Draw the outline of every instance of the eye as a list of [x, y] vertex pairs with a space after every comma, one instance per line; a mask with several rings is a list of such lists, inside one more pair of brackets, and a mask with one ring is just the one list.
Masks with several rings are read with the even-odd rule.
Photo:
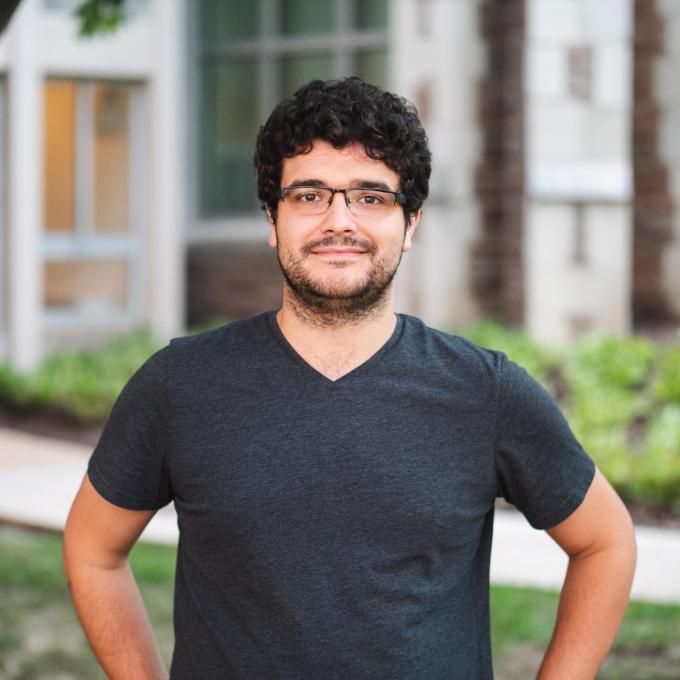
[[374, 191], [372, 192], [361, 192], [356, 196], [355, 201], [363, 204], [369, 206], [379, 206], [384, 205], [387, 201], [387, 196], [378, 192]]
[[322, 192], [308, 188], [302, 188], [296, 189], [289, 193], [294, 201], [304, 203], [317, 202], [322, 200]]

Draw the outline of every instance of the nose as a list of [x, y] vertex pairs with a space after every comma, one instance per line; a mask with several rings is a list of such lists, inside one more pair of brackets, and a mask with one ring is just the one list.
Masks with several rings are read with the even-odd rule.
[[324, 213], [323, 230], [329, 232], [339, 231], [346, 232], [348, 231], [353, 232], [357, 230], [357, 226], [355, 219], [346, 202], [345, 194], [338, 192], [333, 195], [328, 210]]

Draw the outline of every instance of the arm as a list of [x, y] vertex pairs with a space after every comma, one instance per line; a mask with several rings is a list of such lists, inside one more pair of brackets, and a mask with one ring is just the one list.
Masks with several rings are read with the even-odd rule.
[[600, 472], [596, 470], [595, 477], [584, 500], [577, 510], [563, 522], [548, 530], [549, 535], [569, 554], [569, 564], [560, 599], [554, 632], [538, 675], [538, 680], [591, 680], [595, 677], [615, 637], [626, 608], [634, 575], [636, 556], [636, 545], [633, 525], [625, 506]]
[[85, 475], [68, 517], [64, 533], [63, 557], [65, 569], [78, 617], [99, 662], [112, 680], [159, 680], [168, 678], [168, 673], [161, 659], [146, 611], [127, 559], [129, 552], [140, 534], [153, 515], [155, 511], [132, 511], [113, 505], [101, 497]]

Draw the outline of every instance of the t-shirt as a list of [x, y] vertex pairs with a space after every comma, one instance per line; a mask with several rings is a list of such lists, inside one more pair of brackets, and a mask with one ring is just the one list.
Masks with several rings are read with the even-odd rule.
[[171, 670], [172, 680], [456, 680], [492, 678], [489, 624], [489, 568], [495, 497], [502, 496], [518, 507], [535, 528], [549, 528], [566, 518], [579, 506], [593, 478], [594, 468], [548, 393], [501, 353], [482, 349], [466, 339], [433, 330], [414, 317], [399, 314], [393, 335], [373, 357], [336, 381], [329, 380], [304, 361], [281, 334], [273, 311], [192, 336], [175, 339], [145, 362], [120, 393], [89, 464], [90, 481], [106, 500], [129, 509], [157, 509], [174, 500], [180, 529], [174, 607], [175, 645]]

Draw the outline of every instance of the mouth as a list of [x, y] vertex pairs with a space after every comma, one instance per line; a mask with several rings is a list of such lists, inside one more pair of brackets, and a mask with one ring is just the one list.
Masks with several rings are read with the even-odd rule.
[[356, 259], [368, 251], [359, 249], [336, 247], [327, 247], [325, 248], [318, 248], [310, 250], [311, 254], [327, 259]]

